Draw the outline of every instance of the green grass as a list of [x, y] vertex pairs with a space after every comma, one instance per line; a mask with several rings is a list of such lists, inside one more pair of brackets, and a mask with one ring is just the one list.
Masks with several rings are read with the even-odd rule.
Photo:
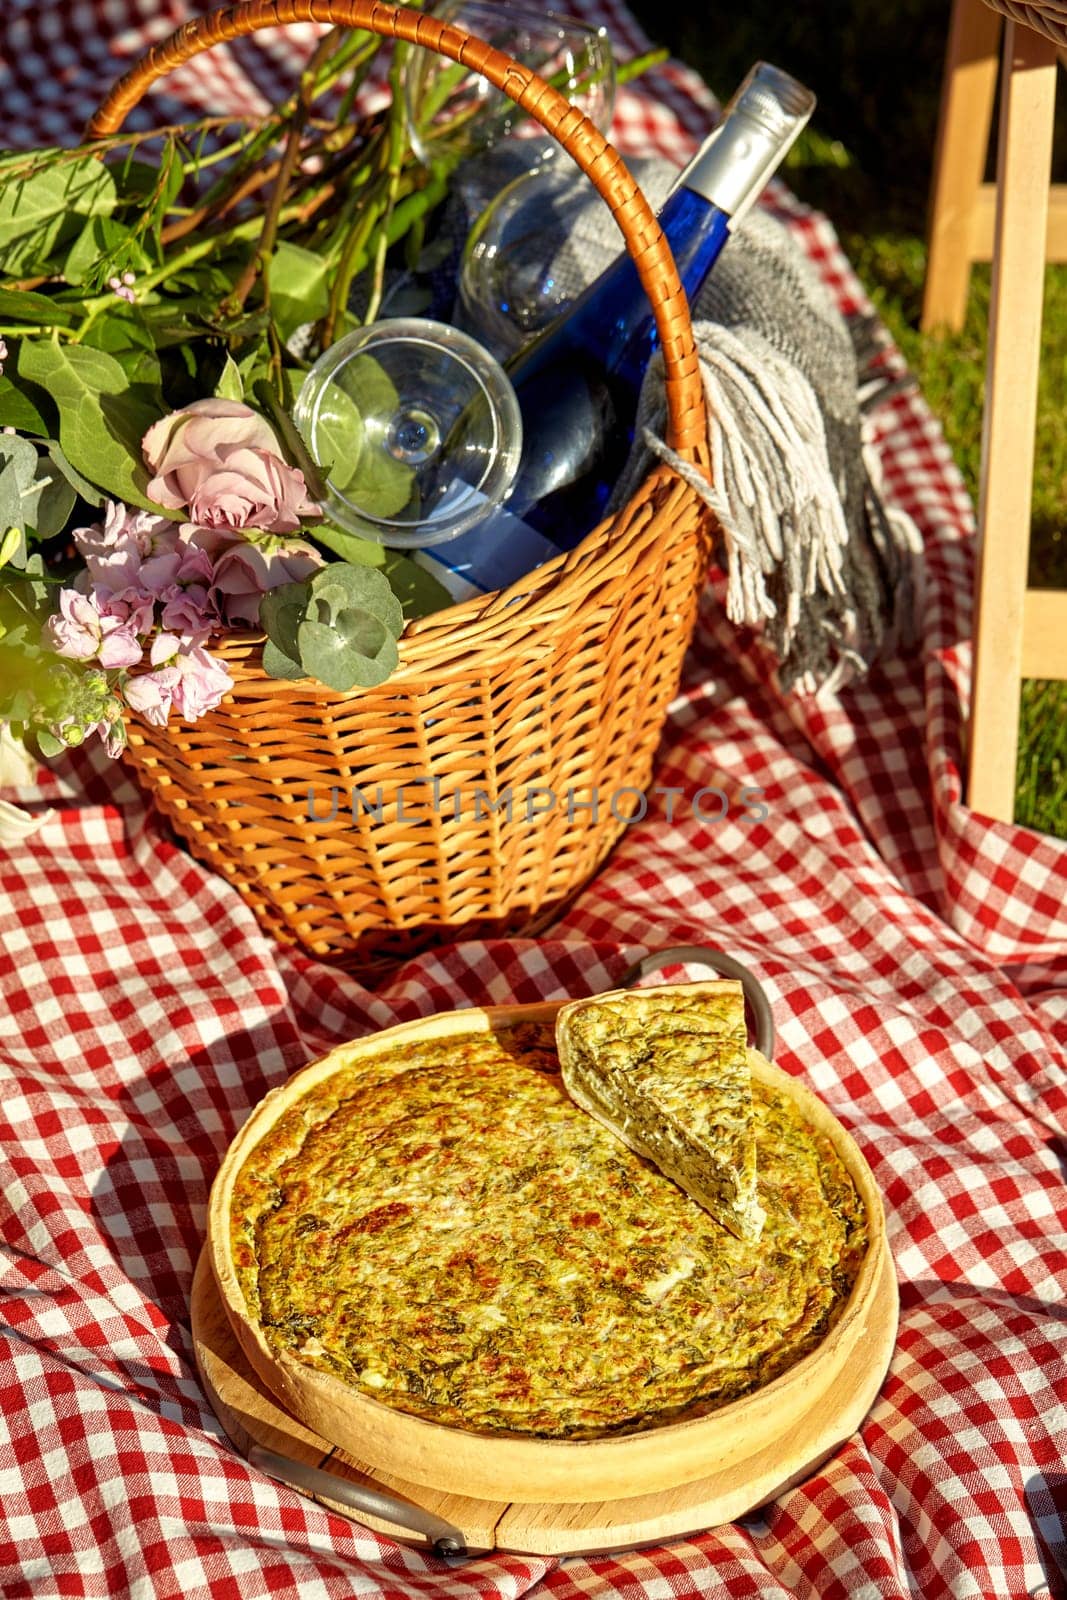
[[[772, 59], [808, 83], [820, 97], [813, 137], [802, 144], [787, 176], [800, 196], [825, 211], [939, 420], [973, 497], [977, 497], [990, 270], [974, 270], [965, 326], [959, 334], [931, 338], [918, 331], [926, 258], [925, 221], [949, 0], [851, 0], [847, 9], [831, 3], [788, 9], [777, 0], [749, 0], [743, 10], [720, 9], [709, 27], [707, 6], [688, 0], [666, 11], [649, 0], [628, 0], [648, 33], [698, 70], [721, 98], [726, 98], [755, 58]], [[1067, 266], [1047, 268], [1029, 580], [1033, 586], [1067, 588]], [[1067, 839], [1067, 683], [1027, 683], [1022, 686], [1015, 820]], [[1067, 177], [1067, 95], [1061, 94], [1054, 176]]]

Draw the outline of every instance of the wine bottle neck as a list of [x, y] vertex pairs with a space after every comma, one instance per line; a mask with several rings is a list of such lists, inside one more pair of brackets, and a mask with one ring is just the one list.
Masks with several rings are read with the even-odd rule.
[[678, 182], [730, 217], [730, 228], [736, 227], [749, 207], [754, 202], [810, 117], [815, 101], [808, 90], [780, 70], [761, 62], [754, 68], [726, 110], [724, 119], [680, 176]]

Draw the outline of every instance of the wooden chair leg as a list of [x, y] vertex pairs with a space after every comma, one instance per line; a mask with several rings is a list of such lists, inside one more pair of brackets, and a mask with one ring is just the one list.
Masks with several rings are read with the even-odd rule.
[[969, 805], [987, 815], [1010, 822], [1013, 814], [1023, 642], [1023, 618], [1027, 577], [1048, 212], [1056, 80], [1056, 49], [1050, 39], [1009, 21], [1005, 31], [995, 230], [979, 512], [979, 579], [974, 627], [975, 659], [970, 731]]
[[921, 323], [924, 332], [938, 327], [958, 330], [964, 322], [971, 265], [975, 258], [975, 219], [988, 151], [992, 113], [996, 90], [1002, 17], [981, 0], [953, 0], [940, 107], [928, 236], [929, 251]]

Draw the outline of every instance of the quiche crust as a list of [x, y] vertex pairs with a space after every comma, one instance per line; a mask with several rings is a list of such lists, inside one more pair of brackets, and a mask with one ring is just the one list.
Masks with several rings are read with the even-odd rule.
[[868, 1246], [866, 1210], [831, 1139], [807, 1122], [786, 1095], [760, 1083], [751, 1097], [765, 1225], [759, 1242], [731, 1235], [669, 1180], [572, 1103], [562, 1081], [551, 1023], [520, 1023], [481, 1032], [399, 1042], [327, 1075], [288, 1105], [239, 1167], [229, 1200], [229, 1252], [248, 1317], [275, 1352], [402, 1413], [473, 1432], [558, 1440], [605, 1439], [707, 1414], [773, 1380], [815, 1348], [840, 1316]]

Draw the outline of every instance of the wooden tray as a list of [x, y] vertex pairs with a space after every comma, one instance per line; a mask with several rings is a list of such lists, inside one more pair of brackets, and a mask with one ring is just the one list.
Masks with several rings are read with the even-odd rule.
[[[824, 1446], [821, 1421], [836, 1416], [839, 1399], [863, 1364], [858, 1350], [870, 1327], [882, 1328], [895, 1319], [895, 1289], [885, 1290], [886, 1243], [881, 1199], [862, 1154], [832, 1113], [801, 1082], [755, 1056], [752, 1075], [792, 1101], [808, 1123], [831, 1141], [853, 1180], [865, 1208], [871, 1243], [844, 1311], [819, 1345], [779, 1377], [712, 1413], [614, 1437], [574, 1441], [514, 1435], [492, 1436], [451, 1428], [390, 1408], [272, 1347], [247, 1311], [231, 1254], [229, 1205], [235, 1178], [252, 1150], [292, 1104], [337, 1072], [400, 1044], [463, 1037], [517, 1024], [553, 1022], [561, 1002], [537, 1005], [466, 1010], [417, 1019], [342, 1047], [308, 1067], [264, 1098], [229, 1148], [211, 1193], [208, 1235], [211, 1264], [219, 1295], [245, 1360], [282, 1407], [315, 1435], [347, 1451], [372, 1473], [393, 1472], [406, 1484], [441, 1493], [462, 1486], [471, 1497], [537, 1505], [640, 1499], [726, 1473], [734, 1486], [740, 1466], [769, 1447], [765, 1464], [773, 1474], [782, 1465], [781, 1440], [788, 1439], [798, 1456], [762, 1494], [763, 1499], [844, 1436], [840, 1431]], [[808, 1419], [817, 1418], [818, 1448], [807, 1448]], [[882, 1365], [865, 1401], [864, 1410], [885, 1372]]]

